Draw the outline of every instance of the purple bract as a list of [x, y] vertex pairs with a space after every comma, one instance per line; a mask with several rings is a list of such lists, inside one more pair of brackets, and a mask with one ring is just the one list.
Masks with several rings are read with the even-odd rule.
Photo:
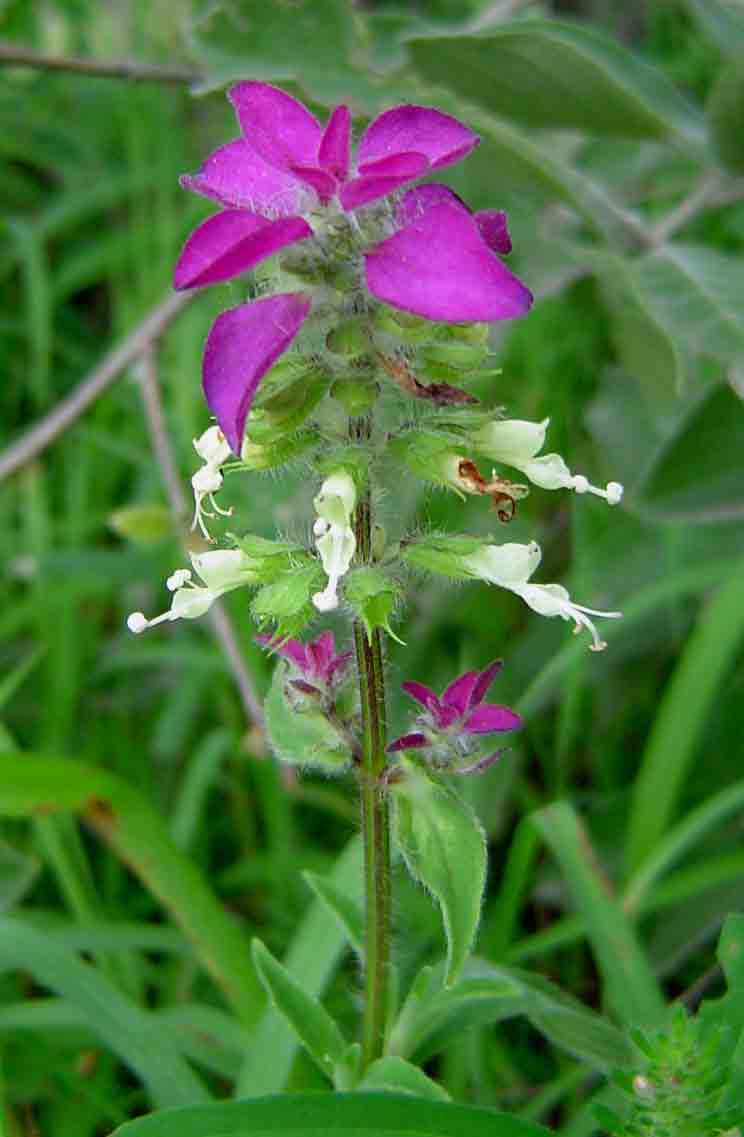
[[259, 644], [272, 650], [290, 662], [301, 675], [304, 685], [300, 689], [315, 691], [321, 688], [328, 688], [342, 678], [353, 656], [352, 650], [336, 654], [333, 632], [325, 631], [316, 639], [305, 644], [300, 641], [292, 639], [281, 641], [270, 635], [263, 634], [255, 637]]
[[[204, 221], [188, 238], [174, 271], [176, 289], [196, 288], [233, 279], [289, 245], [310, 240], [317, 251], [324, 239], [323, 212], [341, 222], [345, 214], [370, 204], [423, 175], [461, 160], [480, 142], [479, 137], [456, 119], [433, 108], [405, 105], [388, 109], [371, 122], [360, 138], [354, 163], [350, 154], [351, 119], [347, 106], [336, 106], [324, 128], [305, 106], [282, 90], [261, 82], [242, 82], [228, 92], [243, 134], [211, 154], [197, 174], [182, 177], [182, 186], [221, 203], [223, 210]], [[511, 250], [505, 215], [493, 209], [474, 214], [448, 187], [431, 184], [409, 191], [397, 206], [392, 224], [382, 216], [376, 219], [377, 237], [366, 244], [357, 231], [367, 290], [380, 301], [431, 320], [465, 322], [510, 319], [527, 313], [532, 295], [496, 256]], [[243, 304], [220, 317], [208, 340], [203, 376], [207, 402], [235, 453], [240, 453], [246, 418], [261, 377], [294, 338], [311, 309], [311, 297], [294, 293], [261, 301]], [[288, 319], [274, 317], [286, 311]]]

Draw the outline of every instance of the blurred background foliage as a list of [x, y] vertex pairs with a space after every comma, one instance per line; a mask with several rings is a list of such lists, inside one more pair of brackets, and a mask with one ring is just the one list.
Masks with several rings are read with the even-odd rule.
[[[502, 376], [479, 396], [516, 418], [551, 418], [550, 444], [593, 481], [624, 481], [624, 506], [534, 491], [509, 528], [508, 539], [542, 542], [545, 580], [564, 580], [580, 602], [626, 612], [607, 631], [608, 651], [593, 657], [555, 621], [538, 621], [512, 596], [481, 587], [418, 586], [396, 629], [408, 647], [390, 646], [392, 730], [404, 727], [407, 711], [396, 687], [405, 676], [442, 686], [454, 673], [505, 657], [498, 698], [523, 710], [527, 728], [496, 769], [465, 786], [491, 841], [490, 887], [477, 951], [490, 964], [526, 967], [624, 1027], [618, 975], [637, 993], [658, 982], [668, 1000], [724, 991], [714, 951], [723, 918], [744, 900], [744, 669], [744, 142], [744, 7], [731, 0], [566, 0], [554, 4], [441, 0], [353, 5], [342, 0], [236, 0], [224, 3], [3, 0], [0, 33], [9, 56], [24, 46], [50, 57], [143, 61], [178, 71], [151, 81], [6, 64], [0, 76], [2, 434], [7, 446], [66, 399], [108, 352], [167, 298], [177, 252], [207, 205], [180, 191], [177, 179], [235, 131], [223, 86], [238, 77], [276, 80], [320, 111], [344, 99], [362, 121], [395, 100], [425, 101], [456, 114], [483, 134], [480, 150], [445, 178], [474, 207], [506, 208], [514, 241], [513, 266], [538, 297], [528, 320], [496, 330], [491, 345]], [[353, 887], [356, 819], [351, 787], [283, 775], [269, 758], [214, 626], [181, 624], [134, 641], [123, 625], [131, 609], [162, 610], [162, 580], [180, 563], [179, 530], [148, 433], [158, 401], [183, 486], [195, 468], [191, 442], [208, 424], [200, 390], [201, 345], [214, 314], [243, 295], [232, 283], [195, 297], [160, 337], [155, 360], [133, 361], [77, 421], [0, 485], [0, 731], [2, 735], [0, 878], [0, 1086], [7, 1134], [100, 1135], [148, 1105], [181, 1104], [205, 1094], [321, 1087], [320, 1076], [269, 1014], [253, 1047], [219, 991], [221, 962], [211, 967], [200, 929], [228, 954], [226, 927], [259, 934], [346, 1023], [357, 1015], [358, 971], [300, 873], [307, 868]], [[561, 1031], [536, 1011], [455, 1034], [426, 1065], [456, 1100], [510, 1108], [572, 1136], [599, 1131], [588, 1103], [601, 1089], [607, 1062], [589, 1060], [580, 1022]], [[311, 490], [303, 466], [228, 483], [234, 530], [307, 537]], [[495, 523], [479, 506], [404, 485], [381, 495], [380, 514], [391, 533], [427, 526], [488, 533]], [[405, 984], [419, 964], [442, 956], [436, 912], [400, 873], [396, 881], [397, 957]], [[271, 665], [255, 645], [245, 597], [237, 593], [226, 606], [252, 685], [265, 692]]]

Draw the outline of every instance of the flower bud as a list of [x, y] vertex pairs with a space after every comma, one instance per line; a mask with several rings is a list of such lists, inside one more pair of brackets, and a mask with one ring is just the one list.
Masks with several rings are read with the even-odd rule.
[[[428, 344], [418, 350], [417, 357], [426, 374], [436, 378], [456, 377], [459, 372], [469, 372], [477, 369], [488, 355], [488, 348], [484, 345], [450, 342]], [[444, 369], [448, 374], [438, 374]]]
[[330, 391], [332, 397], [339, 402], [348, 416], [352, 418], [363, 416], [375, 403], [379, 394], [379, 387], [374, 380], [350, 375], [349, 377], [337, 379], [333, 384]]
[[359, 319], [350, 319], [338, 323], [328, 334], [326, 338], [326, 346], [330, 352], [340, 355], [353, 357], [365, 354], [369, 351], [370, 344]]
[[212, 425], [199, 438], [193, 440], [194, 448], [201, 459], [206, 465], [219, 467], [229, 460], [232, 452], [219, 425]]

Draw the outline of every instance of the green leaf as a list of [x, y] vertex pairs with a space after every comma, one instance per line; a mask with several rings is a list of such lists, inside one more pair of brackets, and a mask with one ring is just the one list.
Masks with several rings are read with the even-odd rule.
[[631, 926], [614, 896], [597, 860], [587, 834], [572, 807], [563, 801], [532, 813], [531, 818], [560, 864], [566, 884], [578, 911], [584, 919], [587, 932], [608, 996], [619, 1019], [630, 1025], [655, 1026], [664, 1022], [665, 1009], [661, 993]]
[[277, 961], [260, 940], [254, 939], [252, 946], [253, 960], [259, 975], [274, 1005], [285, 1018], [309, 1054], [328, 1078], [335, 1082], [338, 1067], [343, 1065], [346, 1056], [347, 1044], [335, 1022], [317, 999], [307, 993], [285, 968]]
[[552, 1043], [595, 1068], [604, 1071], [626, 1064], [631, 1059], [631, 1052], [621, 1032], [612, 1024], [540, 976], [516, 969], [495, 967], [483, 961], [472, 959], [466, 966], [463, 978], [451, 987], [442, 989], [431, 981], [428, 989], [412, 989], [391, 1034], [391, 1048], [420, 1062], [427, 1060], [447, 1047], [453, 1036], [474, 1027], [487, 1025], [522, 1014]]
[[737, 657], [744, 635], [744, 574], [739, 564], [729, 579], [711, 600], [686, 644], [682, 655], [663, 693], [634, 785], [627, 835], [626, 857], [629, 870], [636, 873], [657, 846], [675, 815], [688, 771], [696, 753], [706, 722], [714, 704], [722, 681]]
[[[316, 900], [303, 918], [286, 954], [284, 962], [287, 970], [302, 984], [307, 994], [319, 998], [331, 978], [346, 947], [346, 937], [335, 920], [329, 920], [326, 904]], [[275, 1008], [269, 1007], [254, 1033], [252, 1044], [236, 1087], [236, 1095], [243, 1097], [279, 1092], [285, 1088], [298, 1046], [295, 1034]], [[338, 859], [328, 879], [339, 889], [354, 896], [361, 887], [362, 875], [361, 842], [355, 837]]]
[[408, 1134], [412, 1137], [547, 1137], [548, 1131], [542, 1127], [509, 1115], [474, 1107], [418, 1100], [408, 1095], [368, 1094], [289, 1095], [217, 1105], [213, 1107], [170, 1111], [131, 1121], [117, 1129], [115, 1137], [265, 1137], [271, 1134], [292, 1134], [296, 1137], [326, 1137], [330, 1132], [336, 1137], [403, 1137]]
[[724, 53], [738, 51], [744, 44], [744, 7], [740, 0], [684, 0], [687, 6], [701, 28]]
[[328, 772], [342, 772], [351, 760], [351, 753], [343, 738], [313, 702], [313, 696], [297, 695], [297, 709], [290, 704], [286, 695], [289, 667], [284, 661], [280, 660], [275, 669], [270, 690], [264, 705], [267, 735], [273, 751], [281, 761], [303, 766], [319, 768]]
[[675, 242], [641, 258], [633, 264], [633, 278], [642, 303], [650, 315], [679, 344], [696, 354], [708, 355], [728, 365], [744, 354], [744, 314], [738, 298], [744, 293], [744, 263], [741, 258], [711, 248]]
[[357, 1088], [360, 1092], [374, 1090], [392, 1093], [404, 1093], [435, 1101], [449, 1101], [449, 1096], [445, 1090], [425, 1074], [417, 1067], [397, 1056], [386, 1056], [372, 1063]]
[[199, 13], [190, 33], [192, 53], [207, 67], [208, 75], [200, 90], [210, 91], [231, 81], [246, 79], [297, 82], [306, 94], [327, 106], [350, 99], [357, 108], [373, 109], [389, 100], [391, 92], [381, 84], [376, 87], [366, 75], [348, 62], [361, 55], [363, 48], [358, 36], [360, 21], [345, 0], [275, 0], [269, 5], [260, 0], [224, 0], [216, 4], [209, 1], [199, 4]]
[[486, 876], [486, 849], [483, 831], [473, 811], [454, 791], [434, 781], [410, 764], [405, 764], [406, 779], [395, 786], [393, 797], [395, 808], [395, 832], [397, 843], [411, 875], [432, 894], [440, 906], [447, 943], [446, 984], [453, 983], [467, 958], [477, 931]]
[[155, 1017], [139, 1008], [122, 994], [93, 966], [83, 962], [44, 934], [27, 926], [19, 920], [3, 917], [0, 921], [0, 965], [19, 969], [32, 975], [37, 983], [54, 991], [81, 1011], [91, 1029], [142, 1081], [156, 1106], [176, 1106], [208, 1100], [209, 1096], [203, 1085], [176, 1049], [167, 1031], [159, 1027]]
[[277, 637], [297, 635], [317, 613], [311, 602], [311, 595], [322, 586], [324, 578], [320, 564], [314, 561], [308, 564], [297, 565], [279, 575], [274, 581], [265, 585], [256, 593], [250, 609], [260, 625], [274, 624]]
[[[710, 94], [706, 106], [712, 144], [723, 166], [735, 175], [744, 174], [744, 55], [740, 54], [725, 65], [718, 75]], [[743, 12], [742, 43], [744, 47], [744, 16]]]
[[306, 870], [302, 875], [314, 893], [326, 908], [334, 915], [350, 944], [361, 959], [364, 949], [364, 915], [361, 907], [354, 898], [344, 891], [330, 877], [324, 877]]
[[698, 143], [703, 139], [702, 127], [691, 107], [659, 69], [648, 64], [596, 29], [583, 24], [558, 21], [529, 20], [517, 22], [481, 35], [449, 35], [411, 38], [406, 42], [415, 68], [430, 82], [439, 83], [493, 112], [533, 127], [581, 128], [601, 135], [636, 138], [663, 138], [674, 135]]
[[744, 451], [744, 404], [726, 383], [710, 388], [692, 408], [679, 427], [658, 451], [630, 503], [631, 508], [654, 521], [712, 523], [742, 519], [744, 515], [744, 476], [742, 470], [742, 455]]
[[265, 1001], [253, 969], [247, 966], [248, 944], [236, 922], [223, 908], [196, 865], [178, 849], [170, 837], [165, 821], [159, 817], [142, 794], [117, 776], [105, 770], [68, 759], [39, 758], [25, 755], [0, 755], [0, 816], [41, 818], [53, 813], [77, 813], [120, 857], [170, 913], [191, 943], [203, 966], [244, 1021], [254, 1023]]

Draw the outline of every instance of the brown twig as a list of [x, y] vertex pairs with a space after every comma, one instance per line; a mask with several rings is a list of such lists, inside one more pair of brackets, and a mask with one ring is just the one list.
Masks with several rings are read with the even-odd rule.
[[159, 338], [171, 322], [194, 298], [195, 293], [171, 293], [87, 376], [69, 396], [58, 403], [50, 413], [0, 455], [0, 480], [14, 473], [36, 457], [77, 420], [98, 397], [103, 394], [128, 366], [141, 356], [148, 345]]
[[101, 77], [122, 79], [139, 82], [190, 84], [200, 81], [203, 77], [201, 73], [184, 66], [149, 63], [132, 60], [104, 60], [92, 58], [60, 56], [41, 52], [10, 41], [0, 41], [0, 65], [32, 67], [37, 69], [69, 72]]
[[[150, 340], [143, 349], [138, 379], [142, 394], [143, 407], [155, 457], [162, 476], [170, 508], [181, 534], [183, 549], [189, 549], [185, 524], [188, 509], [166, 423], [161, 397], [157, 368], [156, 343]], [[235, 680], [246, 715], [253, 725], [263, 729], [264, 721], [262, 706], [240, 649], [231, 619], [219, 600], [210, 609], [209, 620]]]

